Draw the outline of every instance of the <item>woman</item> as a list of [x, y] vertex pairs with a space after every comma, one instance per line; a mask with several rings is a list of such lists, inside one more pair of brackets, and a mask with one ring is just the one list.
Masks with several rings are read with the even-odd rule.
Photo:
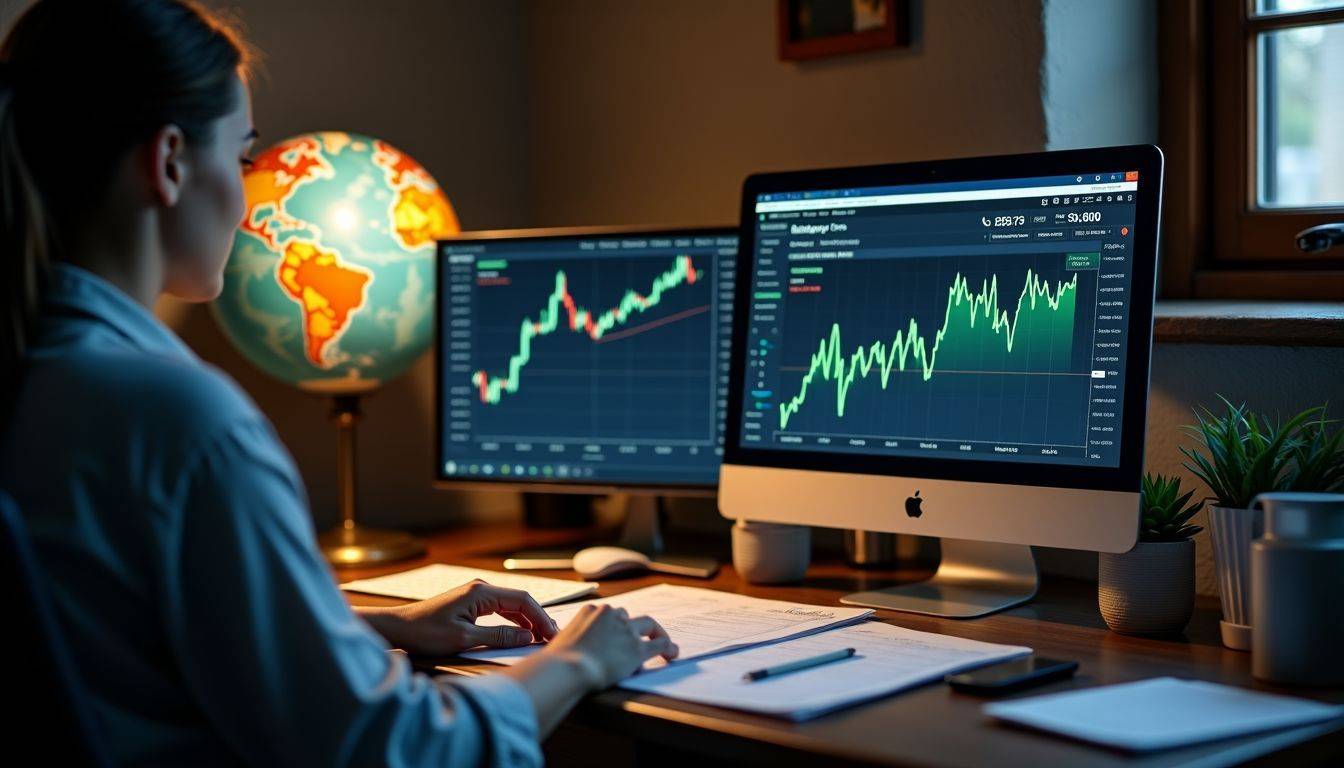
[[[171, 764], [523, 765], [540, 763], [538, 741], [586, 693], [612, 684], [657, 654], [670, 658], [678, 651], [655, 622], [609, 609], [587, 609], [562, 632], [527, 594], [476, 584], [403, 608], [351, 611], [316, 552], [300, 479], [265, 418], [227, 376], [202, 363], [148, 310], [161, 293], [201, 302], [218, 295], [228, 249], [244, 208], [240, 170], [253, 139], [244, 47], [230, 29], [187, 0], [39, 0], [17, 22], [0, 50], [0, 201], [3, 314], [0, 318], [0, 485], [18, 499], [110, 752], [117, 762]], [[549, 644], [523, 664], [477, 679], [449, 683], [415, 674], [387, 643], [421, 653], [450, 654], [475, 645], [519, 645], [538, 639]], [[517, 626], [477, 627], [477, 616], [497, 612]]]

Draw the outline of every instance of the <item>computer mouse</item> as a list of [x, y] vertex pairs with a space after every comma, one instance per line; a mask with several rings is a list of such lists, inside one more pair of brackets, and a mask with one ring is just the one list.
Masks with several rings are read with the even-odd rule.
[[578, 551], [573, 557], [573, 569], [586, 579], [603, 579], [617, 574], [648, 571], [650, 564], [650, 559], [642, 553], [633, 550], [611, 546], [595, 546]]

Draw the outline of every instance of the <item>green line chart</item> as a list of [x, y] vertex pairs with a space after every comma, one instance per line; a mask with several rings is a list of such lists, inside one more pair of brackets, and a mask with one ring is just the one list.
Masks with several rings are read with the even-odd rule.
[[664, 294], [680, 287], [692, 285], [702, 278], [702, 273], [696, 269], [690, 256], [682, 255], [674, 258], [672, 266], [655, 277], [647, 293], [641, 293], [633, 289], [627, 290], [617, 305], [599, 315], [579, 306], [569, 290], [569, 279], [563, 270], [556, 270], [553, 290], [536, 319], [524, 318], [520, 323], [517, 350], [509, 359], [506, 376], [492, 377], [484, 370], [477, 370], [471, 377], [482, 404], [498, 405], [506, 394], [516, 394], [521, 384], [522, 372], [531, 360], [534, 340], [562, 329], [587, 335], [594, 343], [601, 343], [612, 329], [625, 325], [632, 318], [658, 306]]
[[1053, 284], [1028, 268], [1022, 291], [1011, 311], [999, 307], [998, 274], [985, 279], [976, 292], [969, 279], [958, 273], [950, 286], [942, 325], [929, 341], [914, 318], [887, 343], [879, 340], [845, 354], [840, 324], [833, 323], [828, 336], [819, 343], [795, 396], [779, 404], [779, 428], [786, 429], [792, 417], [803, 407], [818, 378], [835, 384], [835, 415], [843, 419], [850, 390], [859, 381], [874, 375], [885, 392], [895, 372], [912, 371], [928, 382], [939, 371], [975, 369], [982, 372], [1025, 372], [1048, 373], [1069, 369], [1073, 343], [1078, 274]]

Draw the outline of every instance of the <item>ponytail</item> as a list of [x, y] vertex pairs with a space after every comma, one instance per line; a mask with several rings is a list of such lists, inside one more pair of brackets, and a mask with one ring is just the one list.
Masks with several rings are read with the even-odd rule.
[[0, 299], [4, 310], [0, 317], [0, 400], [6, 412], [16, 393], [22, 359], [32, 332], [49, 257], [48, 245], [50, 234], [40, 196], [19, 149], [14, 109], [17, 86], [13, 65], [0, 60], [0, 287]]
[[230, 25], [192, 0], [38, 0], [21, 15], [0, 46], [0, 302], [0, 427], [6, 423], [17, 393], [25, 355], [32, 341], [49, 265], [63, 259], [63, 244], [76, 241], [124, 154], [165, 125], [177, 125], [190, 141], [209, 141], [213, 122], [236, 108], [235, 77], [246, 77], [251, 53]]

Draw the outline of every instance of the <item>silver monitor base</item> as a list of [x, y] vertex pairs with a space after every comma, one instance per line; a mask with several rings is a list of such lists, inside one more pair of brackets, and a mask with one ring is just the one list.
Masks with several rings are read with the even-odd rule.
[[929, 580], [885, 589], [853, 593], [841, 599], [844, 604], [952, 618], [973, 618], [983, 616], [1027, 602], [1036, 595], [1039, 579], [1035, 558], [1030, 546], [951, 539], [941, 539], [942, 558], [937, 570]]
[[674, 554], [666, 551], [663, 530], [667, 508], [667, 501], [663, 496], [637, 495], [628, 496], [625, 519], [617, 546], [641, 552], [651, 558], [650, 571], [660, 573], [698, 578], [712, 578], [720, 568], [717, 558]]

